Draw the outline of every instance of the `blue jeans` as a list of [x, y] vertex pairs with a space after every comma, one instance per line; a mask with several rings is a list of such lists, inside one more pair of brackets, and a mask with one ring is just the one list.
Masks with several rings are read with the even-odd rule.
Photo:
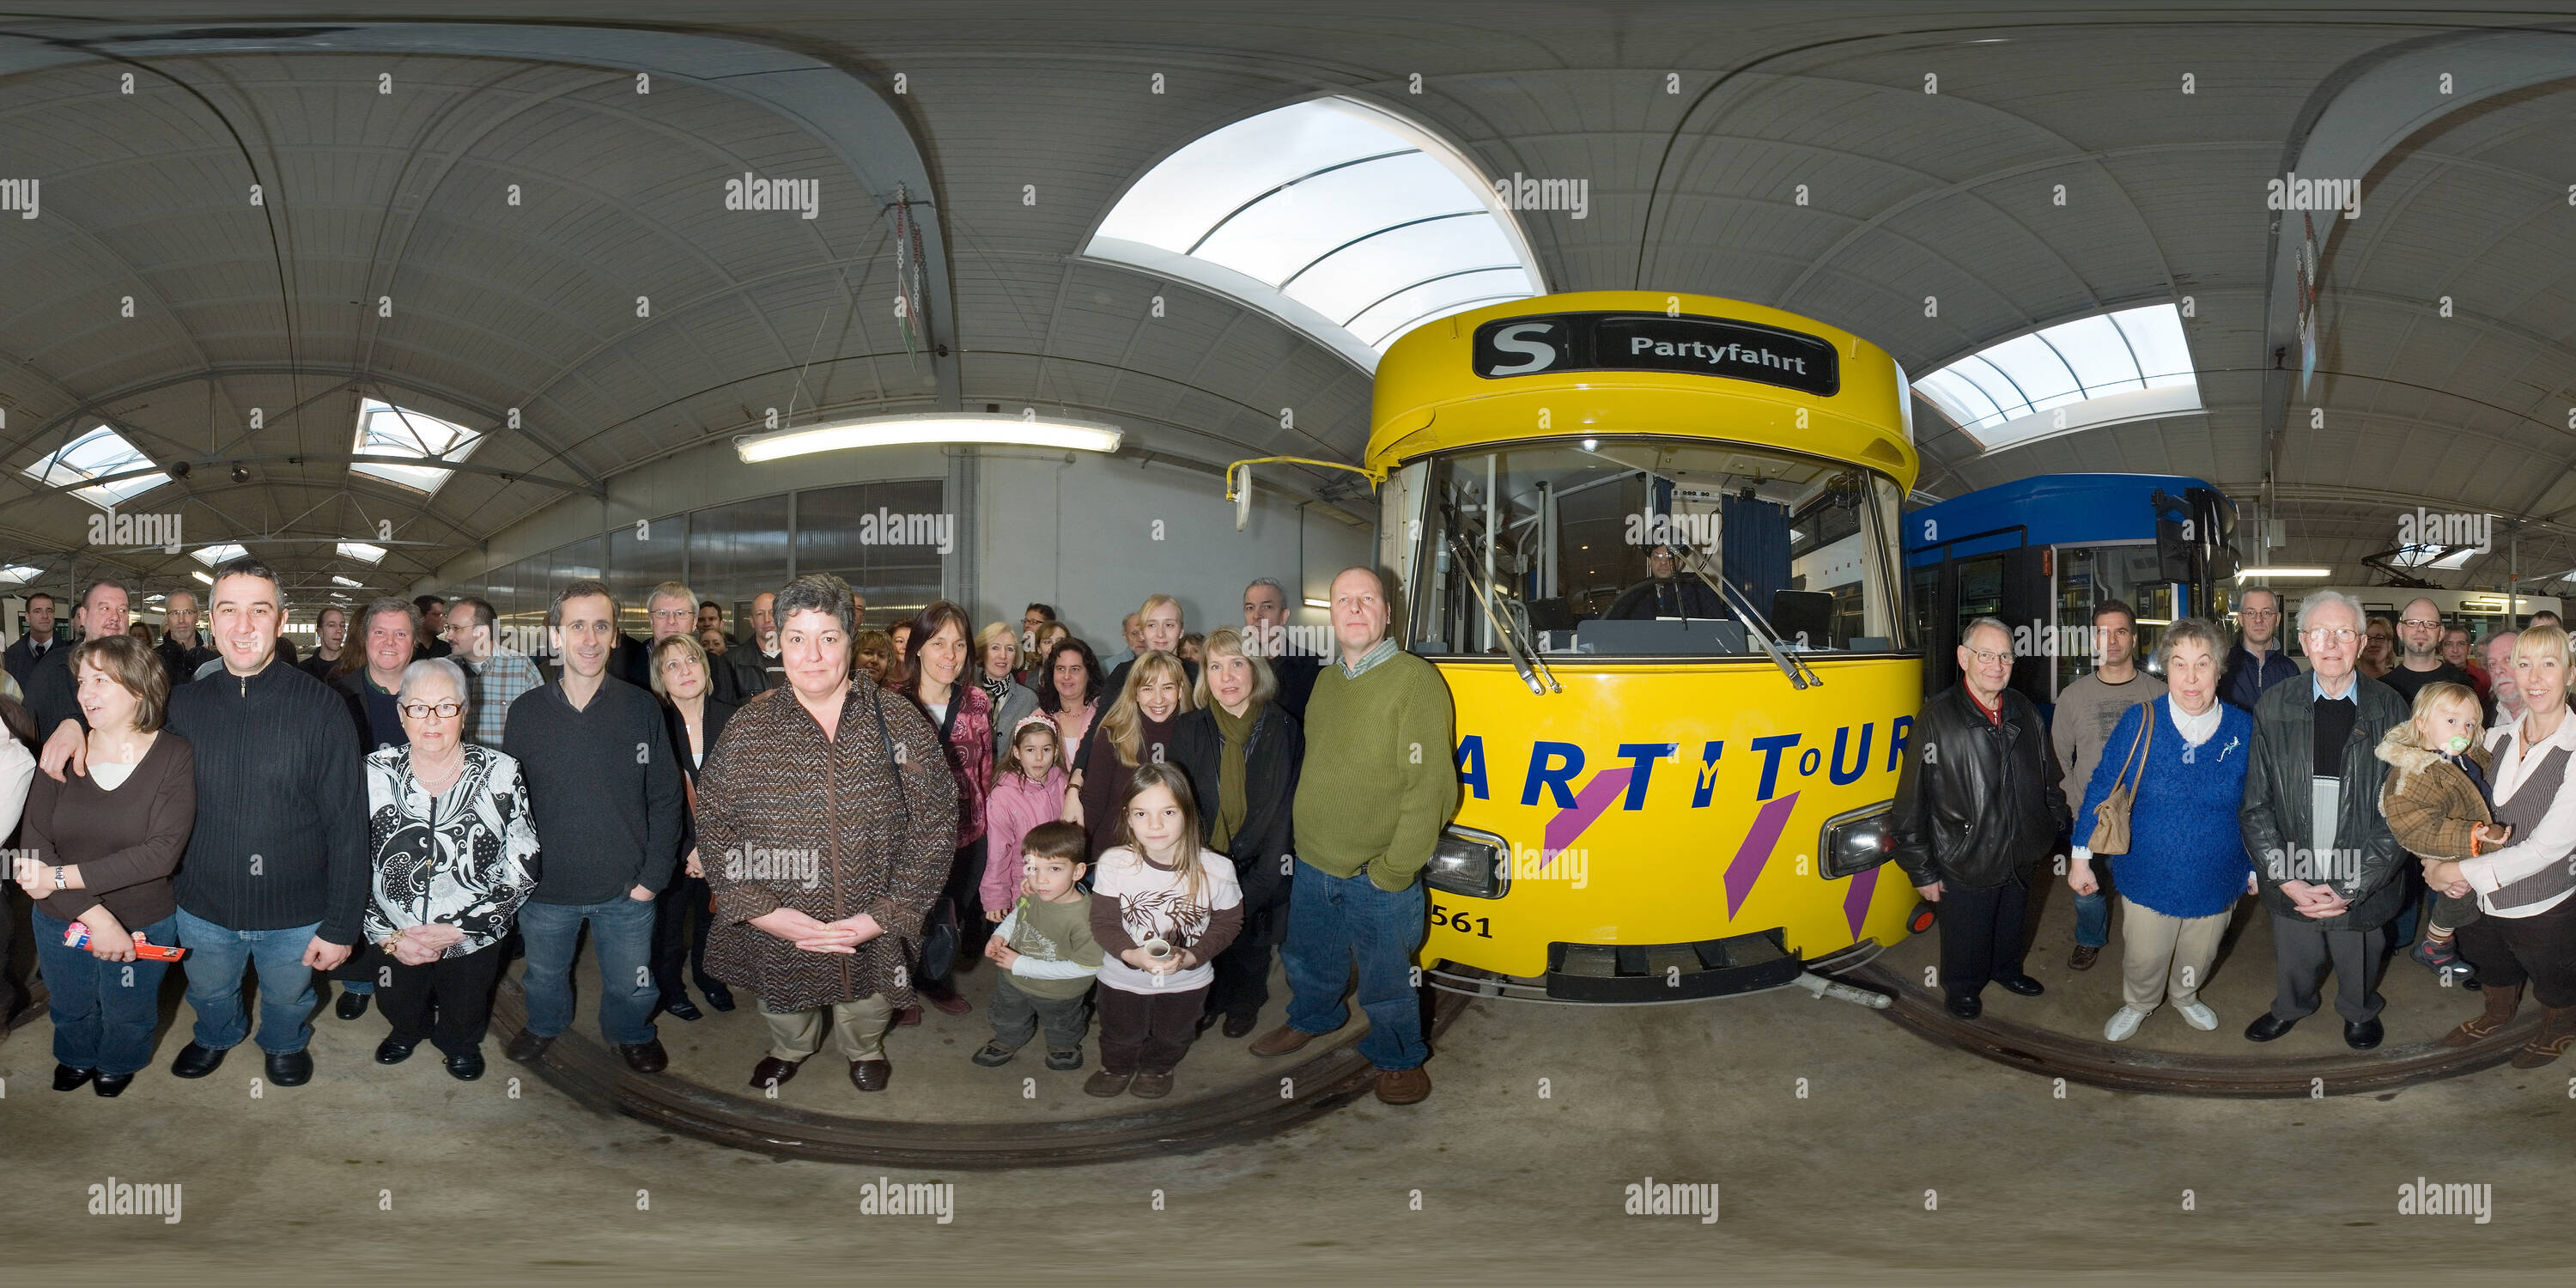
[[[48, 988], [55, 1057], [59, 1064], [109, 1075], [125, 1075], [141, 1071], [151, 1060], [160, 988], [169, 963], [138, 958], [124, 963], [100, 961], [86, 949], [65, 948], [63, 938], [69, 924], [38, 907], [31, 909], [38, 961]], [[178, 945], [176, 916], [147, 925], [127, 927], [160, 946]]]
[[1369, 1019], [1369, 1029], [1356, 1048], [1380, 1070], [1399, 1071], [1420, 1067], [1428, 1058], [1411, 958], [1425, 937], [1427, 892], [1418, 877], [1404, 892], [1381, 891], [1365, 873], [1340, 879], [1299, 861], [1291, 887], [1288, 928], [1281, 954], [1291, 993], [1287, 1024], [1300, 1031], [1316, 1035], [1340, 1029], [1348, 1017], [1343, 997], [1356, 957], [1358, 976], [1356, 999]]
[[261, 1012], [257, 1044], [266, 1054], [285, 1055], [304, 1050], [312, 1035], [309, 1019], [317, 1001], [310, 970], [302, 960], [321, 924], [270, 930], [233, 930], [195, 916], [181, 908], [176, 915], [179, 943], [189, 951], [184, 960], [188, 1000], [197, 1015], [192, 1039], [203, 1048], [222, 1052], [240, 1044], [250, 1032], [241, 996], [245, 968], [256, 968]]
[[639, 1045], [656, 1040], [651, 1016], [660, 995], [650, 971], [657, 904], [621, 896], [591, 905], [523, 904], [517, 919], [527, 959], [523, 976], [529, 1033], [551, 1039], [572, 1027], [576, 1009], [571, 976], [582, 924], [588, 920], [603, 988], [597, 1013], [603, 1037], [613, 1045]]

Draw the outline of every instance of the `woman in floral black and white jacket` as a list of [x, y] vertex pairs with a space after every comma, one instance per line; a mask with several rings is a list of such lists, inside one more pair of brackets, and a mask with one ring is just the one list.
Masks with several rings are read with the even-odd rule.
[[364, 922], [379, 986], [379, 1003], [393, 1030], [375, 1052], [379, 1064], [401, 1063], [425, 1037], [443, 1053], [449, 1074], [470, 1082], [485, 1071], [479, 1048], [504, 955], [497, 947], [537, 883], [539, 849], [516, 759], [491, 748], [464, 743], [469, 687], [461, 669], [445, 658], [411, 662], [403, 678], [396, 706], [410, 745], [379, 750], [364, 761], [370, 819], [372, 894]]

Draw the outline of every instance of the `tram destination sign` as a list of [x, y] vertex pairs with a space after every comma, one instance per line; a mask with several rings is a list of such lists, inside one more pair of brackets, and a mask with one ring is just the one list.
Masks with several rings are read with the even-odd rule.
[[1629, 313], [1575, 313], [1498, 319], [1479, 326], [1473, 334], [1471, 361], [1478, 376], [1490, 379], [1587, 370], [1647, 371], [1716, 376], [1766, 383], [1830, 398], [1840, 390], [1838, 354], [1833, 344], [1813, 335], [1757, 324], [1704, 317]]

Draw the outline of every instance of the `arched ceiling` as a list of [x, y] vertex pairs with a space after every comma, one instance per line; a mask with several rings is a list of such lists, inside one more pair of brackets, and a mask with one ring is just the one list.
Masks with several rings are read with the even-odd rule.
[[[726, 90], [723, 76], [664, 76], [642, 97], [604, 35], [588, 57], [356, 51], [348, 35], [304, 38], [316, 52], [237, 51], [174, 40], [105, 46], [150, 65], [127, 97], [113, 65], [58, 42], [175, 34], [171, 23], [343, 23], [330, 10], [102, 3], [91, 22], [5, 25], [57, 64], [0, 78], [0, 175], [44, 180], [40, 219], [0, 218], [0, 556], [57, 570], [68, 556], [182, 585], [192, 559], [85, 546], [86, 502], [34, 488], [18, 470], [101, 418], [190, 477], [133, 503], [184, 514], [189, 544], [246, 539], [309, 587], [340, 574], [399, 587], [548, 504], [595, 492], [623, 471], [754, 427], [763, 412], [1029, 403], [1129, 425], [1140, 449], [1213, 463], [1252, 453], [1354, 457], [1366, 436], [1366, 373], [1258, 311], [1078, 253], [1127, 182], [1195, 137], [1247, 114], [1323, 92], [1359, 95], [1458, 142], [1490, 172], [1586, 180], [1588, 212], [1524, 212], [1524, 230], [1557, 290], [1644, 287], [1733, 296], [1809, 314], [1878, 340], [1918, 373], [2035, 326], [2113, 307], [2189, 296], [2205, 413], [2093, 430], [1985, 455], [1918, 403], [1927, 492], [1941, 496], [2051, 470], [2195, 473], [2250, 496], [2264, 477], [2265, 325], [2275, 246], [2262, 192], [2338, 77], [2393, 46], [2531, 16], [2364, 5], [2172, 13], [2038, 4], [1434, 5], [737, 5], [709, 33], [706, 9], [652, 4], [513, 6], [514, 32], [596, 22], [621, 40], [662, 27], [780, 51], [894, 114], [927, 176], [944, 358], [910, 351], [891, 310], [898, 275], [877, 156]], [[2576, 568], [2576, 321], [2567, 298], [2576, 81], [2491, 96], [2439, 115], [2364, 175], [2363, 213], [2327, 248], [2319, 383], [2281, 431], [2276, 498], [2292, 545], [2275, 560], [2331, 564], [2352, 580], [2406, 507], [2493, 512], [2517, 522], [2526, 578]], [[492, 434], [434, 498], [350, 477], [346, 457], [360, 397], [380, 396]], [[823, 180], [818, 218], [721, 208], [722, 179], [744, 173]], [[332, 560], [328, 538], [371, 539], [394, 527], [385, 573]], [[2450, 579], [2501, 580], [2501, 555]]]

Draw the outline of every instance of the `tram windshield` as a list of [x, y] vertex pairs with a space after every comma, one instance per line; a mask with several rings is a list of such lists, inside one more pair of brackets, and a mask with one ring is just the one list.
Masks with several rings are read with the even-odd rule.
[[1398, 472], [1386, 492], [1388, 552], [1404, 576], [1411, 650], [1424, 655], [1504, 655], [1512, 608], [1523, 608], [1538, 653], [1624, 656], [1763, 656], [1765, 636], [1785, 651], [1883, 653], [1909, 648], [1896, 573], [1898, 491], [1891, 479], [1846, 463], [1701, 439], [1603, 436], [1465, 452], [1417, 462]]

